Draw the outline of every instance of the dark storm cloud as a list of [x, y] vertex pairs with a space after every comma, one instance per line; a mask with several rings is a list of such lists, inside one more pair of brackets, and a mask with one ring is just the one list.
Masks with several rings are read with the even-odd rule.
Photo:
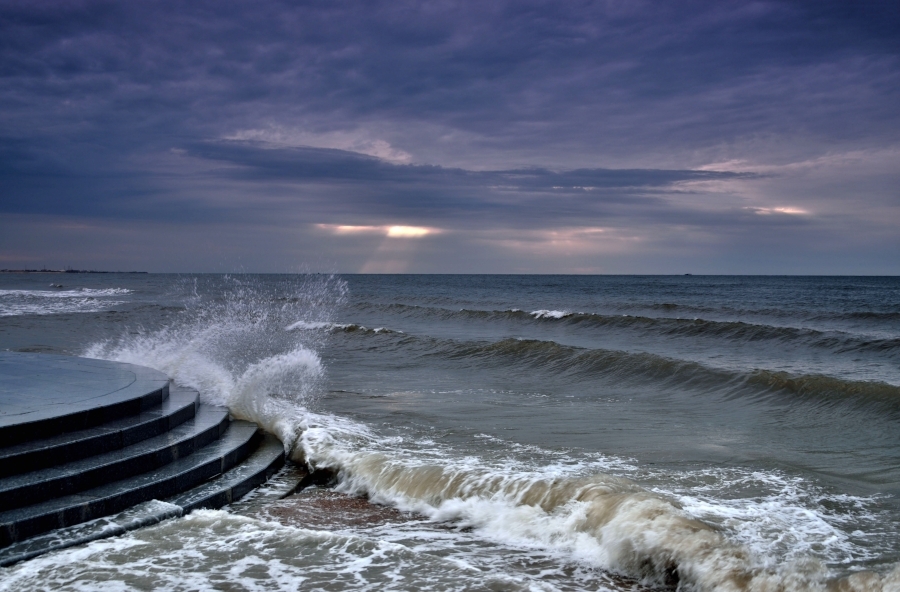
[[885, 121], [899, 121], [892, 104], [898, 90], [898, 11], [892, 3], [681, 2], [677, 3], [603, 2], [502, 2], [240, 3], [222, 2], [68, 3], [7, 3], [2, 9], [0, 60], [5, 81], [2, 104], [19, 115], [7, 120], [8, 129], [29, 134], [15, 124], [41, 121], [36, 134], [62, 132], [84, 141], [103, 136], [102, 143], [134, 149], [181, 137], [205, 137], [268, 121], [287, 121], [323, 130], [378, 120], [414, 124], [422, 121], [483, 136], [483, 142], [511, 149], [522, 142], [635, 151], [656, 144], [698, 147], [710, 142], [727, 142], [747, 134], [793, 130], [821, 138], [896, 137]]
[[[534, 168], [488, 171], [477, 171], [428, 165], [402, 165], [348, 151], [313, 148], [274, 148], [256, 143], [220, 141], [190, 145], [184, 153], [205, 161], [229, 165], [211, 169], [206, 175], [218, 183], [220, 193], [230, 180], [252, 186], [267, 182], [291, 183], [285, 192], [331, 221], [343, 215], [416, 218], [418, 222], [439, 225], [491, 214], [501, 215], [504, 225], [523, 226], [602, 215], [613, 216], [622, 208], [654, 210], [659, 218], [676, 215], [661, 197], [682, 182], [755, 178], [759, 175], [716, 171], [632, 169], [582, 169], [562, 171]], [[118, 171], [100, 174], [85, 163], [59, 163], [30, 151], [19, 141], [0, 142], [0, 183], [7, 212], [154, 219], [239, 220], [258, 215], [259, 203], [252, 199], [226, 204], [212, 202], [201, 208], [188, 199], [171, 201], [164, 186], [178, 174], [151, 175], [141, 171]], [[281, 215], [283, 204], [273, 212]]]
[[616, 216], [618, 210], [646, 210], [661, 218], [674, 214], [662, 196], [681, 182], [744, 179], [758, 176], [744, 173], [683, 170], [636, 170], [583, 169], [562, 171], [534, 168], [488, 171], [476, 171], [427, 165], [400, 165], [342, 150], [307, 148], [273, 148], [245, 142], [218, 142], [192, 147], [191, 155], [236, 165], [221, 172], [232, 179], [253, 182], [268, 179], [293, 183], [306, 204], [315, 200], [316, 186], [326, 185], [332, 189], [322, 195], [321, 200], [333, 203], [331, 195], [335, 187], [341, 187], [342, 201], [320, 211], [331, 220], [343, 213], [389, 220], [398, 217], [437, 226], [475, 220], [488, 213], [500, 216], [479, 223], [529, 226], [603, 216]]
[[581, 191], [587, 188], [664, 187], [680, 181], [696, 181], [755, 177], [751, 174], [713, 171], [629, 169], [581, 169], [566, 171], [555, 171], [539, 168], [487, 171], [475, 171], [429, 165], [399, 165], [347, 151], [304, 147], [275, 149], [243, 142], [220, 142], [193, 147], [191, 153], [204, 158], [225, 161], [244, 166], [234, 172], [236, 176], [248, 178], [277, 178], [305, 181], [323, 180], [429, 184], [434, 186], [479, 187], [499, 187], [520, 191], [530, 191], [554, 189], [565, 191]]

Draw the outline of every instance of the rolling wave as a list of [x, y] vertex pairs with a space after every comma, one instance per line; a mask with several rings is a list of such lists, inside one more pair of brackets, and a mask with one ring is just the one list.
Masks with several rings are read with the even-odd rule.
[[[398, 304], [380, 307], [385, 312], [420, 318], [448, 321], [466, 320], [484, 322], [542, 323], [583, 328], [639, 331], [659, 336], [679, 338], [703, 338], [718, 339], [736, 343], [770, 341], [804, 345], [812, 348], [832, 351], [836, 353], [859, 352], [889, 353], [900, 352], [900, 337], [875, 337], [838, 330], [822, 330], [813, 328], [718, 320], [626, 315], [614, 315], [558, 310], [537, 310], [529, 312], [515, 309], [501, 310], [449, 309]], [[878, 318], [895, 313], [852, 313]]]
[[285, 327], [285, 331], [322, 331], [335, 332], [340, 331], [348, 333], [369, 333], [373, 334], [384, 333], [402, 333], [402, 331], [395, 331], [384, 327], [368, 328], [362, 325], [353, 323], [317, 322], [301, 321], [297, 321]]
[[864, 320], [887, 321], [900, 321], [900, 311], [853, 311], [855, 312], [839, 313], [827, 316], [824, 315], [813, 317], [815, 319], [821, 319]]
[[805, 401], [827, 406], [849, 404], [858, 407], [874, 407], [894, 413], [900, 413], [900, 387], [883, 382], [850, 380], [819, 374], [797, 374], [765, 369], [739, 371], [715, 368], [693, 361], [680, 360], [644, 352], [631, 352], [609, 349], [591, 349], [565, 345], [549, 340], [507, 338], [494, 342], [441, 339], [400, 334], [384, 336], [386, 347], [408, 348], [409, 354], [442, 359], [453, 363], [504, 369], [515, 368], [528, 372], [550, 373], [556, 377], [577, 380], [603, 381], [633, 387], [649, 386], [687, 390], [697, 393], [712, 393], [728, 397], [749, 397], [763, 399], [788, 397], [788, 401]]
[[522, 366], [537, 367], [557, 373], [564, 372], [584, 375], [589, 378], [606, 377], [643, 384], [650, 382], [675, 386], [687, 386], [693, 389], [727, 389], [734, 392], [750, 389], [771, 392], [785, 392], [801, 396], [851, 397], [874, 401], [884, 401], [894, 404], [900, 403], [900, 387], [881, 382], [849, 381], [822, 375], [791, 375], [787, 373], [760, 369], [744, 372], [736, 372], [711, 368], [695, 362], [672, 359], [649, 353], [635, 353], [616, 350], [588, 349], [562, 345], [552, 341], [506, 339], [492, 343], [446, 344], [447, 358], [472, 360], [487, 363], [514, 364]]

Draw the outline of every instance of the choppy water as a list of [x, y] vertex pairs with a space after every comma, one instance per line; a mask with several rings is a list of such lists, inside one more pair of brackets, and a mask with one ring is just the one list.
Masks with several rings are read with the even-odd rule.
[[584, 589], [787, 590], [823, 589], [900, 590], [900, 278], [449, 276], [323, 276], [20, 275], [0, 274], [0, 348], [84, 355], [152, 366], [199, 390], [205, 401], [229, 405], [235, 414], [258, 421], [283, 439], [295, 460], [338, 471], [338, 489], [402, 511], [403, 519], [369, 524], [289, 524], [230, 511], [200, 512], [131, 534], [50, 555], [0, 571], [0, 589], [94, 589], [99, 582], [118, 581], [117, 588], [580, 590]]

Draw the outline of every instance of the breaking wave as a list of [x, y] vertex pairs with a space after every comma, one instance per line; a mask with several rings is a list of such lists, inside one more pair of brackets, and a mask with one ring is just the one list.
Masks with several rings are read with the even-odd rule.
[[382, 327], [371, 329], [361, 325], [352, 323], [317, 322], [299, 321], [285, 327], [285, 331], [341, 331], [351, 333], [357, 332], [377, 334], [378, 333], [402, 333], [402, 331], [395, 331]]
[[[565, 460], [538, 467], [507, 459], [499, 462], [464, 456], [423, 443], [385, 441], [365, 427], [325, 416], [310, 416], [294, 455], [295, 460], [337, 473], [337, 490], [424, 515], [434, 522], [450, 524], [461, 530], [474, 529], [481, 537], [499, 544], [522, 548], [532, 547], [553, 552], [563, 561], [575, 562], [636, 578], [646, 585], [693, 590], [824, 590], [828, 589], [887, 590], [900, 583], [900, 567], [883, 576], [872, 572], [861, 572], [848, 577], [839, 577], [818, 558], [800, 553], [782, 561], [762, 551], [782, 534], [770, 532], [742, 543], [732, 528], [711, 525], [685, 509], [688, 502], [701, 506], [697, 498], [650, 492], [629, 479], [602, 472], [602, 465]], [[808, 545], [823, 545], [821, 519], [804, 508], [797, 511], [792, 527]], [[771, 513], [784, 501], [758, 502], [756, 510], [747, 510], [748, 515]], [[839, 537], [830, 537], [836, 543], [833, 558], [839, 560], [846, 551]], [[803, 515], [810, 527], [803, 531]], [[709, 502], [702, 508], [709, 514]]]

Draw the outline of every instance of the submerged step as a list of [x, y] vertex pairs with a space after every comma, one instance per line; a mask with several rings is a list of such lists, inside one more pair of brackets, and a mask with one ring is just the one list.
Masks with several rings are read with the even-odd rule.
[[182, 507], [156, 500], [152, 500], [137, 505], [118, 514], [96, 519], [78, 525], [57, 530], [16, 543], [0, 550], [0, 567], [8, 566], [18, 562], [33, 558], [48, 552], [66, 548], [104, 538], [120, 535], [132, 530], [157, 523], [169, 518], [181, 516], [183, 512]]
[[[118, 514], [95, 519], [73, 526], [60, 529], [13, 544], [0, 550], [0, 567], [9, 565], [38, 556], [45, 553], [119, 535], [172, 518], [179, 517], [197, 508], [219, 508], [241, 498], [254, 488], [268, 481], [284, 464], [283, 444], [270, 434], [265, 434], [258, 448], [238, 466], [209, 481], [166, 501], [152, 500], [138, 504]], [[292, 488], [304, 473], [298, 469], [290, 474], [296, 477], [281, 484], [282, 496]]]
[[202, 508], [218, 508], [237, 500], [256, 487], [265, 482], [284, 465], [285, 457], [283, 444], [271, 434], [264, 434], [258, 448], [247, 458], [234, 468], [198, 487], [166, 500], [181, 507], [186, 511]]
[[91, 456], [122, 448], [171, 430], [194, 416], [199, 403], [199, 394], [194, 390], [170, 385], [170, 396], [157, 407], [143, 412], [79, 431], [67, 432], [48, 438], [30, 441], [0, 449], [0, 477], [23, 473], [63, 464]]
[[226, 408], [201, 405], [193, 418], [167, 432], [123, 448], [85, 458], [62, 465], [0, 479], [0, 497], [3, 509], [12, 509], [80, 491], [156, 469], [200, 449], [219, 437], [226, 429], [229, 419], [228, 412]]
[[170, 498], [230, 469], [249, 455], [261, 437], [256, 425], [245, 421], [233, 421], [221, 438], [190, 455], [152, 471], [69, 495], [20, 508], [0, 512], [0, 548], [48, 531], [73, 525], [118, 512], [145, 501]]
[[236, 513], [244, 515], [252, 515], [261, 511], [267, 506], [299, 491], [299, 485], [309, 474], [305, 467], [300, 466], [286, 459], [282, 467], [264, 483], [229, 505], [230, 510]]

